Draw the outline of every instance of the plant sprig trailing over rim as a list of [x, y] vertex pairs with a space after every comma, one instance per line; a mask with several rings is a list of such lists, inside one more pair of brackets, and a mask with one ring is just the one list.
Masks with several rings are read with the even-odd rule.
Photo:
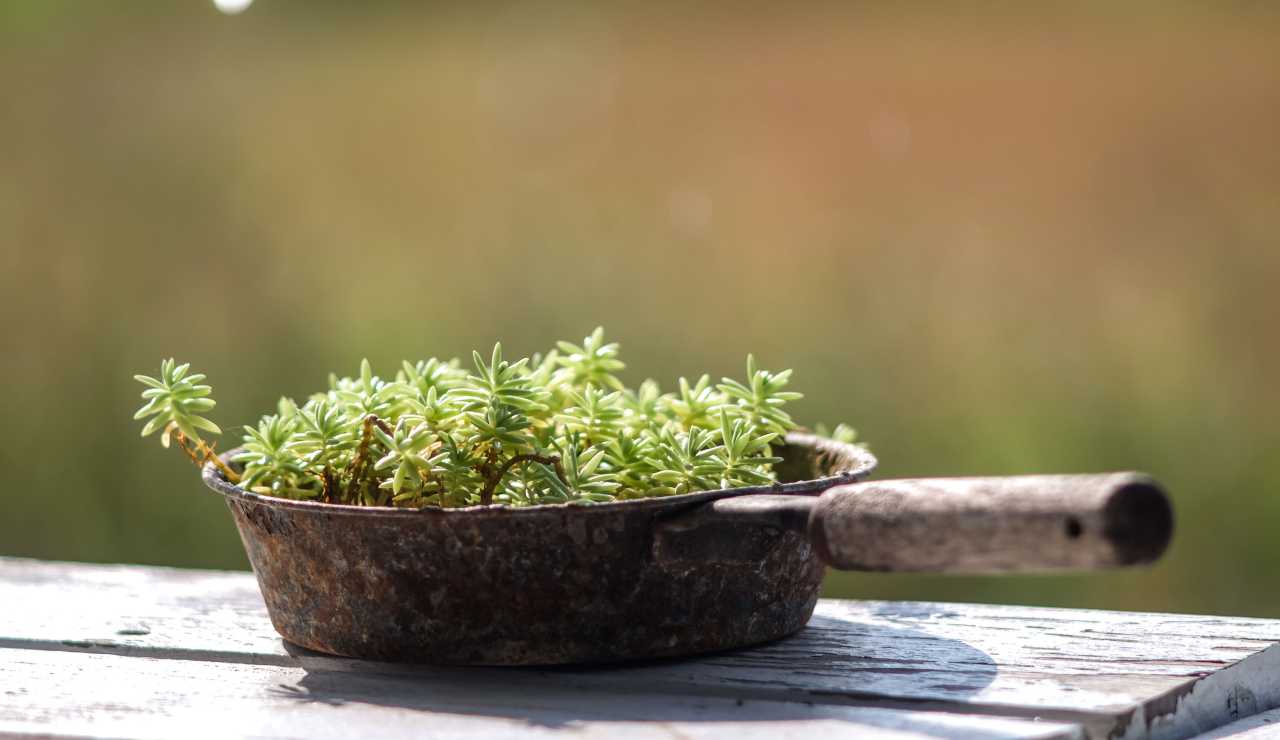
[[[678, 393], [664, 393], [652, 379], [631, 390], [614, 374], [625, 368], [616, 343], [607, 343], [600, 327], [579, 344], [560, 342], [546, 354], [508, 362], [497, 344], [487, 359], [473, 352], [474, 371], [463, 370], [457, 360], [408, 362], [388, 380], [378, 377], [366, 359], [355, 378], [330, 376], [328, 390], [313, 395], [302, 404], [282, 397], [276, 412], [245, 428], [240, 473], [220, 461], [199, 433], [219, 434], [218, 426], [200, 415], [215, 407], [205, 377], [170, 359], [162, 363], [160, 377], [134, 376], [147, 387], [137, 419], [149, 417], [143, 436], [159, 431], [165, 447], [173, 438], [197, 465], [213, 462], [227, 479], [259, 494], [357, 505], [453, 507], [495, 503], [517, 506], [556, 503], [593, 503], [771, 483], [776, 479], [772, 446], [796, 425], [782, 407], [802, 395], [786, 389], [792, 372], [760, 370], [748, 355], [746, 382], [725, 378], [715, 386], [705, 374], [693, 383], [680, 377]], [[853, 429], [841, 424], [831, 436], [850, 443], [855, 440]]]
[[206, 376], [202, 374], [188, 374], [189, 363], [177, 365], [174, 359], [162, 360], [159, 378], [135, 374], [135, 379], [148, 387], [141, 394], [146, 403], [133, 415], [135, 420], [152, 417], [144, 426], [141, 433], [144, 437], [161, 430], [160, 443], [166, 449], [175, 437], [179, 446], [198, 466], [212, 460], [232, 482], [239, 482], [240, 476], [217, 458], [213, 445], [206, 443], [200, 436], [198, 429], [213, 434], [221, 434], [221, 429], [213, 422], [199, 415], [214, 408], [217, 404], [210, 396], [212, 392], [211, 386], [200, 383]]

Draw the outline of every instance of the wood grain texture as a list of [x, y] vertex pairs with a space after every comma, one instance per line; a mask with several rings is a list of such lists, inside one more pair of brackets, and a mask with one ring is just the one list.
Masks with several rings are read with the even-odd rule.
[[1237, 721], [1198, 736], [1196, 740], [1273, 740], [1280, 739], [1280, 708], [1251, 716]]
[[73, 652], [334, 673], [375, 674], [441, 686], [469, 680], [521, 692], [554, 685], [559, 691], [584, 691], [858, 707], [867, 706], [1045, 719], [1078, 724], [1092, 736], [1186, 737], [1280, 705], [1280, 651], [1265, 648], [1280, 640], [1280, 621], [1271, 620], [975, 605], [822, 600], [809, 627], [795, 637], [755, 649], [685, 660], [593, 669], [455, 669], [356, 661], [310, 653], [285, 644], [272, 630], [251, 574], [0, 560], [0, 602], [11, 606], [0, 612], [0, 647], [62, 653]]
[[1155, 480], [1138, 472], [1094, 475], [1048, 475], [978, 478], [906, 479], [868, 482], [837, 487], [819, 496], [809, 523], [810, 538], [823, 560], [843, 570], [986, 573], [1106, 568], [1152, 562], [1162, 554], [1172, 537], [1173, 517], [1169, 500]]
[[570, 735], [576, 738], [755, 738], [871, 737], [888, 739], [975, 737], [1065, 739], [1081, 738], [1081, 729], [1069, 724], [891, 709], [610, 692], [590, 689], [567, 691], [553, 682], [515, 686], [462, 672], [455, 680], [443, 681], [425, 677], [280, 666], [148, 658], [52, 651], [0, 649], [0, 685], [13, 688], [0, 695], [0, 732], [172, 738], [207, 733], [225, 736], [324, 738], [354, 737], [533, 738]]

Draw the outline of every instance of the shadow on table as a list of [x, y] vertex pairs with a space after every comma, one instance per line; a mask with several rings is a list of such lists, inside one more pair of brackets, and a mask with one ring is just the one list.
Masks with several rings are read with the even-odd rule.
[[285, 643], [307, 673], [297, 684], [282, 685], [275, 690], [277, 698], [339, 706], [357, 704], [518, 721], [536, 726], [557, 727], [585, 723], [632, 722], [780, 722], [832, 720], [941, 737], [964, 737], [974, 733], [973, 718], [880, 708], [875, 705], [892, 701], [958, 703], [989, 685], [997, 672], [993, 659], [985, 653], [961, 641], [934, 636], [918, 630], [815, 616], [802, 633], [764, 646], [682, 659], [653, 660], [613, 665], [528, 668], [466, 668], [371, 662], [330, 657]]

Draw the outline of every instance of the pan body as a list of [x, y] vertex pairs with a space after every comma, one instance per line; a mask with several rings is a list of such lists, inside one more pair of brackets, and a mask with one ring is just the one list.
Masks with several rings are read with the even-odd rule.
[[[802, 533], [767, 526], [727, 523], [674, 539], [655, 538], [665, 522], [718, 497], [764, 492], [814, 496], [829, 487], [866, 477], [875, 460], [862, 449], [807, 435], [792, 435], [781, 452], [788, 460], [779, 474], [806, 475], [808, 480], [760, 489], [739, 489], [605, 504], [412, 510], [290, 501], [251, 494], [226, 482], [211, 465], [205, 471], [206, 484], [226, 497], [276, 630], [288, 641], [321, 652], [359, 658], [453, 664], [524, 665], [605, 662], [706, 652], [772, 641], [801, 629], [813, 611], [824, 568]], [[708, 537], [717, 540], [717, 547], [698, 547]]]

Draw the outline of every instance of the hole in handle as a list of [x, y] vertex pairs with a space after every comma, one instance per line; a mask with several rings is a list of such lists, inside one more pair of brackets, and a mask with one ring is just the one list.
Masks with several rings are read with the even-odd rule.
[[1125, 565], [1150, 562], [1158, 558], [1168, 546], [1174, 527], [1172, 507], [1166, 494], [1154, 481], [1137, 480], [1120, 486], [1110, 497], [1104, 509], [1104, 537], [1114, 546], [1118, 564]]

